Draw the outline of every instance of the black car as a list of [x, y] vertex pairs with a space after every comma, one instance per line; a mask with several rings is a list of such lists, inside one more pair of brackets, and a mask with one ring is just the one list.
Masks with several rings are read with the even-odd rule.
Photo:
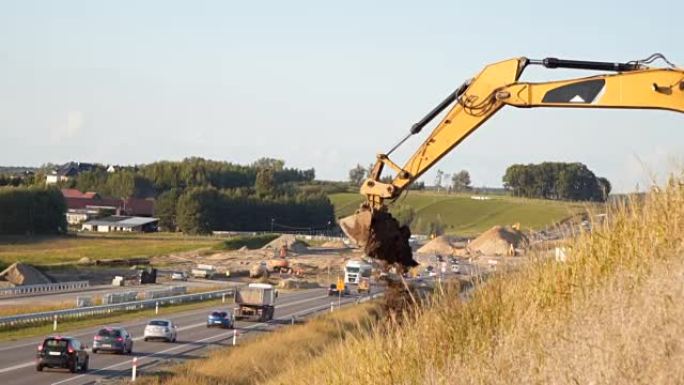
[[124, 328], [118, 327], [107, 327], [99, 330], [94, 337], [92, 351], [95, 355], [99, 351], [111, 351], [123, 354], [128, 354], [132, 353], [133, 345], [133, 338]]
[[87, 346], [83, 344], [77, 339], [70, 337], [53, 336], [45, 339], [38, 347], [36, 365], [36, 371], [42, 371], [44, 367], [53, 368], [64, 368], [68, 369], [73, 373], [78, 371], [87, 372], [89, 363], [89, 356], [86, 350]]
[[[336, 284], [331, 284], [328, 289], [328, 296], [339, 296], [340, 294]], [[341, 294], [342, 296], [349, 295], [349, 292], [348, 285], [344, 285], [344, 288]]]

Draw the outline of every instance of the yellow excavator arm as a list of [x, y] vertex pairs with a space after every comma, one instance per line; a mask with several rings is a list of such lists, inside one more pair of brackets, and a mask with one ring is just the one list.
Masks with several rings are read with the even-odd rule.
[[[407, 229], [400, 228], [387, 212], [384, 201], [398, 198], [403, 191], [505, 105], [521, 107], [616, 108], [659, 109], [684, 112], [684, 69], [675, 67], [660, 54], [655, 54], [644, 60], [621, 63], [582, 61], [551, 58], [536, 60], [520, 57], [488, 65], [475, 77], [462, 85], [412, 127], [410, 133], [386, 154], [379, 154], [369, 176], [361, 185], [361, 192], [367, 199], [355, 216], [341, 220], [340, 225], [347, 235], [358, 244], [365, 247], [368, 255], [394, 263], [409, 265], [415, 264], [410, 257], [407, 238], [410, 234]], [[517, 82], [525, 68], [530, 65], [541, 65], [547, 68], [566, 68], [616, 72], [596, 76], [567, 80], [536, 83]], [[453, 106], [424, 142], [402, 167], [390, 160], [389, 155], [410, 136], [416, 134], [433, 119], [451, 105]], [[391, 183], [381, 183], [381, 175], [386, 166], [396, 173]], [[668, 64], [668, 68], [651, 68], [647, 65], [658, 59], [662, 59]], [[402, 249], [401, 255], [397, 255], [397, 248]]]

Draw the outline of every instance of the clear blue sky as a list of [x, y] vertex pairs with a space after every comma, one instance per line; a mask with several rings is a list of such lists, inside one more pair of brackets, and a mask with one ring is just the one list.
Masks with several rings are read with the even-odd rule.
[[[539, 58], [550, 56], [591, 60], [626, 61], [645, 57], [659, 51], [684, 67], [684, 2], [570, 1], [335, 1], [54, 1], [0, 1], [0, 165], [35, 165], [72, 160], [124, 164], [197, 156], [246, 163], [264, 155], [283, 159], [291, 166], [315, 168], [320, 179], [345, 179], [351, 166], [372, 163], [376, 152], [387, 150], [420, 118], [447, 94], [488, 63], [516, 56]], [[610, 178], [618, 191], [633, 190], [638, 182], [643, 188], [652, 172], [663, 177], [684, 155], [684, 115], [659, 111], [633, 111], [521, 110], [510, 108], [500, 112], [438, 165], [445, 173], [468, 168], [475, 185], [499, 186], [504, 169], [510, 164], [550, 160], [584, 162], [598, 174]], [[528, 70], [525, 80], [542, 80], [578, 75], [571, 72]], [[430, 130], [405, 145], [397, 160], [404, 161]], [[432, 185], [435, 169], [423, 179]]]

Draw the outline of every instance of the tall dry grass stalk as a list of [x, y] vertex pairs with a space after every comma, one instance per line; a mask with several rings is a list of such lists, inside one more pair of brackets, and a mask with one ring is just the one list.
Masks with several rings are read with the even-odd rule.
[[312, 362], [304, 362], [268, 382], [274, 384], [535, 384], [605, 384], [628, 383], [661, 384], [684, 383], [684, 209], [684, 188], [678, 180], [671, 180], [665, 188], [653, 191], [644, 197], [623, 200], [608, 209], [607, 221], [593, 224], [593, 232], [580, 232], [573, 242], [569, 260], [563, 264], [542, 257], [518, 271], [493, 277], [474, 291], [468, 303], [452, 293], [438, 295], [433, 305], [400, 324], [378, 328], [375, 333], [351, 338], [331, 348]]
[[350, 335], [367, 333], [379, 317], [379, 306], [367, 303], [323, 315], [303, 324], [267, 332], [253, 340], [249, 340], [235, 348], [221, 348], [211, 353], [207, 358], [175, 366], [168, 373], [155, 376], [146, 376], [137, 381], [143, 384], [192, 385], [226, 384], [241, 385], [255, 384], [266, 381], [286, 370], [294, 368], [312, 360], [323, 352], [329, 346], [340, 342]]

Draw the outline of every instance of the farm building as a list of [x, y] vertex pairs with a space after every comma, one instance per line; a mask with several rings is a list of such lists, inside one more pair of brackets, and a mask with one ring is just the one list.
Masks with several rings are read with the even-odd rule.
[[86, 231], [101, 232], [156, 232], [159, 219], [157, 218], [122, 216], [111, 216], [109, 217], [95, 219], [85, 222], [82, 226], [82, 230]]

